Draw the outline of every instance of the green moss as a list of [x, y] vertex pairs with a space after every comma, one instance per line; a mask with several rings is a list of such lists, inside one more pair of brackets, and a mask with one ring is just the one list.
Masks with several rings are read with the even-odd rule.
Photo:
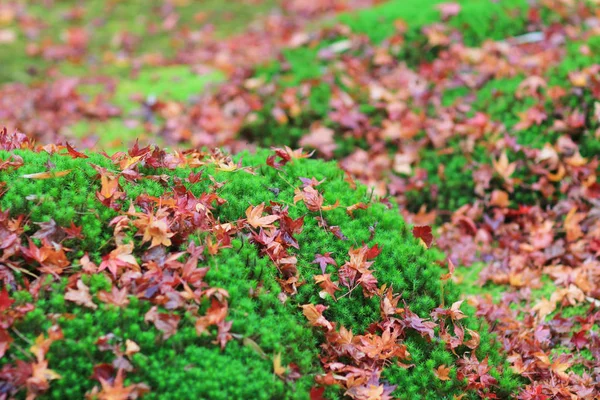
[[[498, 2], [483, 0], [464, 0], [459, 3], [461, 7], [460, 13], [449, 21], [451, 26], [460, 30], [463, 35], [467, 45], [474, 46], [488, 39], [496, 40], [522, 33], [524, 29], [525, 13], [528, 7], [527, 2], [523, 0], [505, 0]], [[343, 15], [340, 20], [351, 27], [353, 31], [368, 35], [373, 42], [379, 43], [393, 35], [395, 31], [394, 23], [399, 20], [406, 22], [410, 30], [416, 33], [407, 35], [414, 35], [419, 32], [422, 27], [440, 21], [440, 11], [436, 6], [445, 2], [440, 0], [394, 0], [360, 12]]]
[[[327, 305], [324, 317], [359, 334], [380, 318], [379, 297], [366, 298], [359, 291], [334, 300], [329, 297], [322, 299], [312, 276], [320, 273], [319, 267], [312, 263], [316, 253], [330, 252], [339, 265], [349, 259], [348, 251], [363, 244], [381, 246], [382, 252], [371, 267], [379, 283], [391, 285], [411, 310], [425, 319], [440, 303], [450, 304], [458, 299], [459, 290], [449, 282], [442, 293], [439, 279], [443, 269], [437, 266], [438, 254], [421, 246], [399, 214], [372, 200], [367, 188], [350, 189], [342, 171], [333, 163], [311, 160], [296, 160], [279, 171], [264, 165], [267, 153], [262, 152], [256, 155], [242, 154], [244, 166], [258, 166], [255, 176], [240, 170], [233, 172], [216, 171], [212, 166], [204, 166], [204, 173], [225, 184], [216, 192], [227, 201], [212, 212], [222, 223], [244, 217], [247, 206], [274, 201], [288, 206], [291, 218], [305, 217], [304, 230], [296, 237], [301, 247], [290, 252], [297, 257], [300, 277], [304, 283], [296, 294], [283, 305], [277, 296], [281, 290], [275, 279], [277, 271], [268, 259], [260, 257], [254, 245], [236, 239], [230, 248], [205, 261], [210, 269], [205, 281], [212, 287], [224, 287], [230, 294], [231, 332], [238, 335], [222, 353], [210, 342], [212, 338], [196, 335], [191, 317], [182, 311], [178, 333], [164, 342], [154, 327], [145, 323], [142, 318], [151, 305], [132, 296], [130, 305], [122, 309], [102, 304], [95, 310], [81, 308], [63, 299], [65, 280], [43, 289], [36, 307], [19, 328], [31, 339], [49, 327], [48, 314], [74, 314], [75, 318], [58, 318], [66, 339], [53, 345], [48, 356], [50, 363], [64, 378], [51, 386], [50, 398], [79, 397], [93, 384], [79, 378], [90, 375], [94, 364], [112, 361], [112, 354], [98, 350], [95, 342], [100, 336], [113, 333], [119, 343], [129, 338], [139, 344], [142, 350], [133, 358], [134, 372], [128, 375], [131, 382], [145, 382], [151, 386], [154, 398], [177, 398], [177, 394], [192, 393], [197, 397], [225, 397], [304, 398], [320, 368], [317, 355], [320, 331], [309, 326], [298, 305], [310, 303]], [[89, 159], [72, 159], [66, 156], [16, 151], [25, 160], [25, 166], [16, 170], [5, 170], [0, 173], [0, 181], [7, 182], [7, 190], [0, 203], [14, 215], [27, 214], [33, 222], [55, 219], [62, 226], [72, 223], [83, 226], [84, 241], [64, 243], [76, 249], [69, 257], [79, 256], [87, 250], [97, 257], [112, 248], [112, 228], [107, 224], [117, 213], [105, 207], [94, 196], [100, 184], [90, 162], [112, 170], [109, 159], [91, 153]], [[413, 356], [414, 368], [403, 370], [392, 367], [384, 376], [398, 386], [400, 395], [405, 388], [419, 398], [463, 393], [462, 382], [430, 384], [431, 369], [454, 358], [440, 343], [427, 341], [417, 334], [409, 334], [405, 342]], [[317, 225], [317, 213], [309, 212], [303, 202], [293, 205], [294, 187], [300, 185], [300, 176], [326, 180], [318, 187], [328, 205], [338, 201], [343, 207], [362, 202], [371, 204], [368, 209], [355, 211], [352, 219], [342, 207], [322, 213], [330, 225], [339, 227], [348, 240], [341, 240]], [[136, 183], [120, 181], [126, 196], [124, 204], [143, 193], [160, 197], [171, 190], [174, 179], [188, 177], [190, 168], [170, 170], [145, 166], [141, 173], [168, 176], [166, 187], [144, 177]], [[293, 384], [286, 384], [272, 375], [272, 358], [264, 359], [242, 339], [251, 338], [268, 356], [281, 351], [284, 364], [296, 363], [303, 377]], [[43, 171], [50, 160], [58, 170], [73, 169], [64, 177], [39, 180], [23, 178], [23, 174]], [[508, 374], [494, 346], [487, 345], [478, 350], [478, 357], [489, 356], [499, 375]], [[84, 277], [94, 297], [109, 286], [106, 277]], [[485, 326], [471, 314], [466, 325], [481, 331], [482, 338], [492, 341]], [[209, 190], [210, 180], [206, 179], [187, 187], [197, 196]], [[507, 377], [501, 393], [507, 393], [515, 388]], [[250, 291], [260, 291], [259, 295], [251, 298]], [[374, 236], [368, 227], [377, 225]], [[278, 188], [277, 194], [265, 188]], [[9, 153], [3, 152], [0, 158], [5, 159]], [[36, 201], [19, 200], [34, 197]]]
[[143, 69], [135, 79], [124, 80], [119, 83], [113, 100], [115, 104], [123, 108], [125, 112], [129, 111], [132, 107], [132, 103], [130, 99], [132, 95], [140, 95], [144, 98], [154, 97], [163, 101], [170, 100], [182, 102], [187, 102], [191, 97], [200, 95], [207, 84], [219, 82], [224, 79], [223, 73], [215, 70], [204, 74], [195, 74], [188, 66], [170, 66], [158, 68]]
[[[97, 382], [80, 378], [91, 376], [95, 364], [110, 362], [115, 358], [111, 351], [101, 351], [95, 343], [102, 335], [115, 334], [110, 343], [123, 347], [126, 340], [132, 340], [140, 346], [140, 351], [131, 358], [135, 372], [128, 375], [131, 382], [147, 383], [153, 391], [146, 398], [156, 399], [186, 397], [191, 394], [201, 398], [303, 398], [313, 384], [314, 374], [322, 372], [318, 360], [318, 344], [315, 334], [290, 303], [283, 305], [277, 297], [276, 270], [269, 265], [267, 260], [260, 257], [252, 246], [235, 241], [233, 247], [241, 250], [227, 249], [209, 263], [219, 266], [210, 269], [205, 279], [209, 285], [227, 288], [230, 294], [230, 319], [234, 322], [230, 332], [240, 335], [222, 351], [212, 343], [213, 337], [196, 335], [194, 321], [187, 313], [183, 313], [178, 332], [166, 340], [160, 338], [161, 334], [150, 324], [143, 320], [151, 304], [131, 298], [131, 304], [122, 309], [96, 301], [100, 306], [95, 310], [79, 307], [63, 299], [65, 280], [52, 285], [42, 292], [37, 302], [37, 308], [17, 328], [32, 340], [52, 325], [47, 315], [54, 313], [73, 314], [74, 318], [60, 317], [58, 322], [63, 331], [64, 339], [53, 344], [47, 357], [52, 368], [62, 376], [42, 398], [82, 398]], [[294, 384], [287, 384], [273, 375], [272, 356], [281, 352], [283, 364], [296, 363], [303, 376]], [[263, 292], [259, 297], [249, 298], [250, 289], [256, 290], [257, 281], [249, 278], [257, 270], [261, 271]], [[92, 275], [91, 291], [94, 292], [108, 281]], [[248, 340], [258, 344], [262, 353], [252, 346]], [[200, 311], [207, 308], [208, 304], [204, 304]]]

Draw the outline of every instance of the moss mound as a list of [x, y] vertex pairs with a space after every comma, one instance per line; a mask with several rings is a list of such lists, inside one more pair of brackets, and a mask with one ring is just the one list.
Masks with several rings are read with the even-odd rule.
[[[450, 281], [443, 281], [439, 255], [415, 238], [395, 209], [377, 201], [365, 187], [354, 183], [333, 163], [303, 159], [303, 154], [286, 149], [238, 156], [238, 162], [219, 153], [166, 153], [157, 149], [135, 149], [114, 155], [84, 154], [58, 146], [34, 150], [26, 141], [16, 146], [3, 139], [5, 151], [0, 152], [3, 214], [0, 231], [4, 237], [2, 311], [7, 322], [1, 332], [8, 351], [2, 359], [3, 391], [13, 394], [35, 393], [44, 398], [102, 397], [113, 391], [125, 391], [128, 397], [145, 394], [146, 398], [307, 398], [310, 393], [328, 398], [355, 397], [372, 387], [399, 398], [447, 398], [466, 392], [471, 398], [491, 391], [507, 396], [518, 383], [506, 367], [486, 327], [465, 304], [455, 303], [459, 294]], [[484, 374], [494, 385], [478, 386], [473, 374]]]

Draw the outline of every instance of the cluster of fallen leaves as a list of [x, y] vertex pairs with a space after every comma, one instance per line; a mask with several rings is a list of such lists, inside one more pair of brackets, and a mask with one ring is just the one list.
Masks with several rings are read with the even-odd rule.
[[[231, 239], [237, 235], [247, 236], [278, 269], [281, 287], [280, 300], [284, 303], [304, 282], [299, 281], [296, 257], [287, 250], [300, 248], [296, 236], [302, 232], [305, 216], [295, 219], [289, 216], [287, 206], [277, 203], [249, 205], [243, 218], [228, 222], [216, 220], [211, 210], [225, 201], [214, 192], [225, 184], [212, 179], [208, 192], [196, 197], [183, 185], [184, 181], [192, 183], [208, 178], [192, 173], [159, 198], [144, 194], [129, 199], [122, 187], [123, 182], [139, 182], [142, 178], [164, 183], [165, 177], [141, 172], [143, 166], [172, 169], [180, 167], [214, 164], [217, 168], [252, 173], [252, 169], [240, 168], [221, 152], [203, 153], [193, 150], [171, 154], [152, 147], [141, 148], [136, 145], [127, 152], [118, 152], [108, 158], [113, 166], [110, 171], [92, 163], [99, 181], [98, 200], [119, 213], [107, 225], [113, 232], [113, 239], [103, 251], [100, 264], [93, 263], [88, 254], [74, 260], [67, 255], [73, 250], [64, 246], [64, 240], [84, 240], [81, 226], [61, 227], [52, 220], [39, 224], [35, 233], [28, 235], [23, 228], [29, 221], [27, 216], [9, 217], [8, 212], [1, 213], [0, 235], [3, 239], [2, 278], [5, 285], [30, 292], [34, 302], [15, 307], [5, 288], [0, 291], [0, 348], [4, 354], [13, 345], [14, 323], [33, 309], [35, 301], [48, 287], [48, 276], [69, 278], [64, 295], [65, 300], [92, 310], [99, 308], [82, 277], [102, 273], [110, 277], [111, 287], [96, 294], [97, 301], [123, 308], [128, 306], [132, 295], [153, 305], [143, 317], [167, 338], [176, 333], [181, 319], [179, 310], [194, 317], [197, 334], [214, 336], [213, 343], [223, 348], [235, 338], [228, 315], [228, 293], [224, 288], [212, 287], [204, 279], [210, 267], [200, 266], [205, 254], [214, 255], [231, 244]], [[315, 380], [320, 385], [341, 385], [351, 398], [389, 398], [395, 387], [380, 381], [381, 371], [392, 362], [410, 369], [410, 354], [403, 343], [408, 331], [413, 331], [427, 340], [444, 340], [451, 351], [463, 345], [473, 350], [479, 346], [479, 334], [463, 327], [460, 322], [465, 316], [460, 309], [462, 302], [435, 309], [428, 318], [418, 317], [408, 306], [398, 307], [401, 297], [385, 284], [380, 286], [370, 267], [381, 250], [377, 245], [370, 247], [364, 245], [348, 251], [348, 260], [338, 268], [337, 281], [324, 271], [327, 265], [337, 265], [328, 253], [315, 255], [314, 263], [319, 264], [324, 274], [312, 276], [320, 288], [335, 299], [338, 291], [344, 290], [345, 296], [360, 288], [364, 297], [380, 297], [381, 319], [362, 334], [355, 334], [324, 317], [325, 305], [304, 304], [302, 310], [310, 324], [324, 330], [325, 340], [322, 349], [322, 360], [326, 373]], [[115, 343], [113, 335], [109, 333], [96, 340], [98, 350], [113, 352], [113, 363], [95, 365], [92, 378], [101, 383], [89, 393], [90, 398], [136, 398], [151, 389], [143, 383], [124, 386], [123, 380], [126, 373], [132, 373], [131, 356], [141, 350], [135, 342]], [[33, 398], [47, 390], [53, 380], [61, 377], [50, 368], [44, 357], [51, 343], [62, 339], [60, 328], [55, 324], [48, 332], [48, 337], [40, 336], [30, 350], [36, 358], [29, 362], [6, 363], [0, 373], [11, 394], [25, 387], [29, 397]], [[302, 178], [302, 183], [295, 190], [294, 202], [304, 202], [312, 217], [327, 229], [327, 212], [342, 206], [338, 203], [326, 206], [317, 179]], [[490, 397], [489, 389], [496, 381], [489, 374], [486, 360], [480, 361], [473, 354], [456, 364], [457, 374], [468, 379], [467, 387]], [[24, 135], [2, 133], [3, 149], [25, 148], [72, 158], [89, 158], [69, 145], [34, 146]], [[281, 164], [308, 155], [289, 149], [274, 149], [281, 161], [275, 162], [272, 156], [265, 161], [273, 168], [281, 168]], [[273, 371], [283, 379], [292, 380], [300, 377], [292, 364], [286, 369], [276, 356]], [[431, 229], [420, 227], [413, 232], [426, 246], [431, 243]], [[21, 168], [24, 164], [20, 156], [13, 155], [1, 168]], [[435, 372], [440, 380], [449, 380], [450, 366], [439, 366]], [[348, 214], [367, 205], [360, 203], [345, 207]], [[320, 398], [323, 388], [315, 387], [312, 392], [313, 398]], [[140, 238], [137, 243], [126, 240], [128, 233]], [[190, 234], [202, 237], [200, 245], [190, 239]], [[15, 279], [14, 271], [24, 272], [24, 278]], [[29, 179], [54, 179], [50, 174]], [[346, 239], [332, 230], [331, 235], [339, 240]], [[173, 250], [187, 243], [187, 251]]]
[[[446, 218], [437, 243], [456, 264], [469, 265], [475, 261], [487, 263], [479, 281], [507, 286], [506, 300], [498, 306], [479, 300], [480, 314], [487, 317], [503, 342], [515, 369], [532, 382], [520, 396], [526, 398], [593, 398], [599, 389], [598, 364], [579, 355], [584, 348], [596, 355], [596, 317], [552, 317], [553, 313], [574, 305], [598, 309], [600, 239], [598, 165], [597, 155], [582, 156], [584, 135], [600, 139], [600, 108], [599, 64], [571, 71], [563, 82], [550, 84], [548, 76], [566, 58], [566, 43], [581, 41], [598, 34], [598, 8], [566, 2], [543, 3], [563, 19], [562, 24], [543, 25], [537, 9], [531, 8], [528, 27], [539, 37], [509, 38], [473, 49], [450, 40], [452, 30], [444, 25], [436, 26], [436, 36], [429, 36], [430, 46], [447, 45], [436, 59], [412, 68], [392, 57], [394, 43], [402, 40], [402, 30], [388, 41], [367, 51], [363, 37], [348, 35], [343, 47], [349, 52], [341, 56], [322, 50], [320, 60], [335, 59], [335, 71], [327, 70], [321, 82], [306, 81], [295, 87], [279, 88], [267, 82], [257, 89], [253, 80], [230, 84], [221, 91], [223, 108], [213, 114], [224, 121], [227, 108], [241, 103], [241, 125], [274, 96], [273, 119], [287, 125], [309, 107], [309, 94], [313, 85], [335, 81], [334, 76], [361, 94], [352, 96], [331, 82], [332, 96], [328, 117], [334, 124], [327, 127], [317, 122], [307, 128], [301, 144], [315, 149], [322, 157], [331, 157], [342, 139], [359, 137], [367, 142], [366, 148], [357, 148], [339, 162], [342, 167], [353, 176], [372, 186], [378, 195], [393, 195], [399, 203], [413, 209], [419, 204], [407, 204], [406, 193], [412, 190], [426, 191], [435, 199], [437, 188], [429, 184], [428, 172], [420, 168], [424, 148], [436, 150], [433, 154], [466, 157], [475, 187], [472, 203], [453, 211], [422, 208], [416, 215], [404, 210], [406, 218], [418, 224], [431, 224]], [[524, 76], [513, 95], [519, 101], [532, 101], [517, 123], [509, 125], [482, 110], [469, 114], [474, 98], [465, 97], [447, 107], [440, 102], [443, 91], [464, 85], [475, 90], [494, 80]], [[539, 147], [519, 144], [521, 131], [540, 126], [540, 136], [552, 131], [558, 138]], [[542, 277], [548, 277], [557, 288], [550, 298], [533, 298], [521, 292], [542, 287]], [[374, 123], [360, 108], [365, 98], [384, 115], [382, 123]], [[519, 191], [538, 193], [538, 203], [510, 205]], [[531, 301], [517, 313], [508, 307], [515, 299], [516, 293]], [[489, 154], [491, 163], [478, 163], [471, 158], [477, 148]], [[335, 294], [336, 285], [323, 276], [318, 278], [324, 290]], [[314, 322], [327, 329], [331, 326], [319, 316], [322, 310], [310, 310]], [[324, 33], [324, 38], [339, 35], [348, 33], [342, 28]], [[583, 57], [591, 53], [584, 44], [577, 49]], [[565, 346], [570, 353], [557, 357], [556, 350]], [[437, 176], [444, 182], [444, 165], [439, 165]], [[513, 322], [523, 313], [527, 315], [525, 324]], [[420, 111], [434, 105], [435, 113], [430, 115]], [[568, 368], [584, 366], [583, 376]], [[190, 121], [194, 126], [203, 125], [203, 119]], [[531, 339], [538, 332], [543, 332], [543, 338]], [[376, 55], [362, 58], [360, 54]]]
[[[434, 154], [466, 157], [474, 184], [473, 203], [456, 210], [421, 209], [416, 215], [404, 210], [405, 217], [416, 224], [430, 224], [446, 219], [437, 242], [455, 264], [467, 265], [480, 260], [488, 265], [481, 274], [481, 282], [491, 281], [495, 285], [505, 285], [509, 293], [540, 287], [544, 276], [549, 277], [558, 288], [550, 298], [535, 298], [519, 312], [529, 315], [527, 324], [515, 324], [516, 314], [508, 308], [512, 301], [501, 302], [501, 310], [491, 313], [482, 300], [478, 303], [505, 345], [510, 358], [515, 369], [533, 383], [524, 390], [522, 398], [592, 398], [598, 390], [598, 365], [577, 355], [583, 347], [593, 352], [596, 333], [581, 331], [579, 326], [594, 327], [594, 319], [577, 317], [549, 319], [552, 313], [573, 305], [598, 307], [599, 242], [597, 156], [583, 156], [580, 140], [585, 134], [599, 139], [599, 65], [574, 70], [559, 84], [548, 82], [553, 70], [567, 57], [567, 43], [581, 41], [598, 34], [598, 8], [566, 2], [544, 2], [544, 6], [562, 17], [561, 23], [545, 26], [536, 7], [529, 12], [528, 29], [539, 34], [486, 43], [474, 49], [457, 42], [452, 29], [442, 23], [425, 32], [431, 47], [443, 46], [435, 60], [412, 67], [391, 57], [404, 32], [400, 26], [397, 35], [377, 47], [339, 27], [322, 33], [322, 37], [345, 36], [343, 46], [322, 49], [318, 55], [321, 61], [335, 60], [335, 69], [326, 69], [324, 78], [284, 88], [239, 74], [216, 94], [206, 97], [176, 119], [197, 130], [189, 137], [193, 144], [228, 144], [238, 138], [240, 128], [252, 120], [255, 112], [276, 98], [271, 112], [273, 119], [285, 127], [309, 108], [309, 94], [314, 86], [326, 81], [332, 90], [328, 127], [317, 121], [308, 127], [299, 144], [315, 149], [319, 155], [330, 159], [342, 139], [359, 138], [367, 142], [366, 148], [356, 148], [339, 163], [352, 176], [373, 187], [376, 194], [394, 196], [400, 204], [415, 210], [419, 204], [407, 204], [407, 191], [426, 191], [435, 199], [438, 188], [429, 184], [428, 172], [420, 167], [423, 150], [434, 149]], [[524, 76], [512, 98], [533, 103], [518, 115], [520, 121], [510, 125], [478, 108], [469, 113], [476, 98], [467, 96], [448, 106], [441, 102], [443, 92], [462, 85], [476, 90], [495, 80]], [[539, 147], [519, 144], [521, 132], [533, 127], [559, 134], [557, 139]], [[539, 193], [538, 198], [550, 201], [510, 206], [518, 191]], [[380, 111], [383, 121], [375, 123], [360, 108], [365, 98]], [[310, 320], [329, 331], [333, 325], [321, 318], [322, 310], [309, 308]], [[325, 275], [315, 278], [326, 292], [334, 295], [338, 286]], [[562, 325], [546, 334], [543, 341], [531, 340], [532, 333], [554, 323]], [[558, 357], [553, 351], [571, 339], [578, 344], [566, 345], [571, 354]], [[476, 151], [488, 153], [491, 163], [477, 163], [471, 155]], [[339, 81], [359, 94], [352, 96], [332, 82]], [[586, 372], [580, 376], [568, 368], [583, 364]], [[559, 374], [548, 373], [548, 366], [559, 362]], [[444, 164], [436, 172], [443, 185], [445, 177]], [[583, 57], [591, 51], [583, 45], [578, 50]], [[433, 105], [435, 113], [422, 112]]]
[[[314, 2], [307, 6], [304, 2], [277, 2], [269, 14], [256, 16], [256, 21], [248, 21], [248, 27], [241, 33], [224, 38], [215, 33], [214, 26], [204, 13], [199, 13], [194, 24], [182, 23], [182, 10], [178, 1], [163, 0], [160, 7], [154, 5], [147, 8], [148, 15], [163, 22], [162, 26], [149, 23], [146, 34], [164, 36], [177, 45], [175, 51], [168, 56], [141, 45], [143, 35], [130, 33], [126, 28], [115, 32], [109, 43], [89, 44], [94, 31], [109, 28], [104, 26], [119, 6], [118, 2], [105, 2], [107, 18], [90, 19], [87, 6], [77, 4], [65, 13], [64, 19], [69, 22], [58, 43], [49, 38], [47, 22], [36, 16], [28, 7], [52, 7], [52, 4], [25, 4], [13, 0], [0, 5], [0, 28], [7, 24], [13, 27], [0, 30], [0, 46], [3, 32], [11, 32], [11, 37], [23, 36], [27, 39], [26, 55], [33, 65], [37, 59], [49, 62], [51, 67], [45, 69], [26, 71], [39, 79], [28, 85], [16, 82], [0, 85], [0, 121], [10, 131], [19, 130], [46, 143], [57, 142], [72, 134], [72, 126], [79, 122], [103, 121], [109, 118], [122, 115], [122, 110], [111, 103], [120, 80], [101, 69], [108, 65], [130, 68], [130, 77], [134, 79], [142, 68], [179, 65], [186, 65], [199, 74], [217, 70], [229, 76], [243, 75], [252, 66], [274, 57], [281, 48], [305, 41], [309, 35], [305, 32], [307, 25], [316, 20], [329, 18], [340, 12], [371, 5], [372, 0], [326, 0]], [[191, 130], [199, 135], [205, 128], [194, 130], [186, 119], [181, 118], [181, 106], [175, 102], [141, 98], [135, 113], [129, 117], [143, 125], [151, 136], [161, 135], [172, 141], [190, 140]], [[61, 73], [61, 64], [68, 69], [85, 67], [78, 78]], [[165, 128], [147, 120], [167, 116], [166, 132], [160, 132]], [[89, 95], [87, 90], [80, 88], [100, 85], [103, 89], [100, 94]], [[196, 117], [212, 118], [209, 108]], [[69, 138], [84, 143], [93, 144], [83, 138]], [[219, 123], [216, 127], [222, 130], [227, 127]], [[235, 131], [228, 130], [230, 137]], [[25, 57], [15, 53], [15, 57]], [[217, 137], [224, 138], [222, 132]]]
[[[232, 323], [226, 320], [228, 313], [228, 294], [226, 290], [209, 286], [204, 279], [209, 267], [200, 267], [205, 249], [211, 254], [216, 254], [221, 248], [228, 247], [236, 230], [215, 220], [211, 212], [214, 206], [225, 202], [214, 193], [205, 193], [197, 197], [187, 190], [180, 182], [169, 195], [159, 198], [143, 195], [133, 199], [125, 199], [118, 177], [134, 182], [143, 179], [162, 181], [165, 177], [141, 174], [138, 168], [142, 165], [173, 169], [179, 166], [198, 166], [205, 163], [206, 154], [193, 151], [170, 154], [149, 147], [141, 148], [135, 146], [127, 153], [117, 153], [110, 158], [118, 174], [94, 165], [101, 189], [95, 194], [104, 205], [120, 212], [108, 225], [114, 229], [114, 236], [99, 265], [95, 264], [87, 254], [77, 261], [66, 256], [72, 250], [62, 245], [65, 239], [83, 239], [81, 226], [60, 227], [53, 221], [38, 224], [40, 228], [28, 238], [23, 226], [29, 222], [25, 215], [10, 219], [7, 211], [2, 213], [0, 232], [2, 239], [2, 279], [5, 285], [29, 290], [35, 300], [43, 290], [47, 290], [46, 275], [69, 277], [64, 299], [92, 310], [99, 306], [93, 301], [89, 288], [82, 280], [82, 275], [93, 275], [106, 270], [112, 278], [112, 287], [97, 294], [98, 301], [120, 307], [127, 307], [131, 294], [153, 304], [144, 319], [155, 326], [166, 339], [177, 331], [180, 317], [174, 310], [185, 310], [194, 316], [197, 334], [214, 334], [216, 343], [223, 347], [233, 338], [229, 332]], [[125, 352], [109, 344], [106, 338], [97, 342], [100, 350], [112, 350], [116, 357], [112, 365], [98, 365], [94, 377], [101, 383], [102, 389], [91, 394], [105, 399], [114, 390], [122, 391], [119, 398], [128, 398], [146, 387], [138, 385], [122, 388], [124, 371], [133, 370], [128, 358], [139, 349], [134, 342], [128, 343]], [[11, 384], [8, 391], [12, 393], [25, 385], [31, 397], [48, 389], [48, 381], [58, 376], [47, 368], [44, 358], [45, 351], [39, 350], [39, 346], [31, 350], [36, 356], [36, 362], [28, 363], [18, 361], [16, 365], [6, 364], [2, 371], [3, 379]], [[13, 323], [35, 307], [31, 303], [14, 308], [5, 288], [0, 292], [2, 315], [2, 354], [10, 347], [12, 340], [9, 331]], [[69, 146], [52, 145], [37, 148], [37, 151], [46, 151], [67, 157], [82, 158], [88, 157]], [[32, 147], [31, 143], [16, 135], [10, 138], [3, 134], [4, 149]], [[190, 234], [203, 233], [204, 243], [197, 244], [191, 240], [185, 252], [172, 251], [176, 245], [190, 241]], [[140, 237], [140, 248], [123, 240], [128, 232]], [[38, 340], [61, 340], [60, 332], [56, 326], [49, 339]], [[21, 159], [19, 163], [3, 163], [2, 168], [20, 168], [23, 164]], [[229, 162], [223, 155], [214, 154], [213, 161], [218, 163]], [[20, 271], [27, 274], [23, 280], [14, 279], [13, 271]], [[201, 178], [192, 174], [185, 180], [194, 182]], [[31, 179], [51, 179], [53, 176], [32, 176]], [[73, 273], [70, 267], [77, 265], [79, 272]], [[211, 304], [207, 310], [201, 305], [207, 302]], [[41, 240], [39, 247], [31, 238]], [[41, 349], [47, 349], [50, 344], [45, 342]], [[210, 327], [216, 327], [216, 332], [209, 332]], [[28, 245], [21, 244], [26, 237]], [[158, 311], [158, 305], [167, 312]]]
[[[453, 351], [461, 345], [475, 351], [479, 347], [480, 337], [478, 333], [462, 326], [460, 320], [466, 317], [460, 309], [463, 300], [452, 304], [450, 308], [439, 307], [432, 312], [429, 318], [422, 318], [412, 312], [408, 306], [398, 307], [402, 296], [393, 294], [393, 288], [385, 285], [378, 287], [376, 281], [370, 281], [374, 294], [363, 291], [365, 296], [377, 295], [380, 299], [380, 320], [372, 324], [364, 334], [355, 334], [341, 325], [338, 330], [335, 322], [328, 321], [323, 315], [327, 306], [310, 304], [302, 306], [304, 314], [311, 324], [324, 330], [326, 340], [322, 347], [322, 362], [328, 374], [316, 378], [318, 382], [324, 385], [338, 384], [347, 389], [345, 394], [354, 399], [389, 399], [396, 386], [380, 381], [381, 373], [385, 368], [393, 363], [403, 368], [411, 368], [415, 364], [410, 364], [411, 356], [403, 340], [411, 330], [427, 340], [443, 340], [449, 350]], [[488, 391], [498, 383], [489, 373], [490, 369], [486, 359], [480, 361], [472, 350], [469, 355], [465, 354], [454, 366], [439, 365], [434, 371], [435, 376], [442, 381], [450, 380], [449, 373], [455, 367], [458, 378], [467, 380], [466, 389], [475, 391], [483, 398], [497, 398], [495, 393]], [[365, 255], [374, 250], [364, 247], [350, 252], [351, 258], [359, 253]], [[361, 267], [366, 268], [370, 263], [363, 259]]]
[[[494, 304], [491, 297], [477, 300], [481, 315], [486, 317], [500, 336], [516, 370], [533, 382], [521, 396], [527, 399], [550, 398], [595, 398], [599, 380], [597, 363], [582, 356], [581, 349], [589, 350], [597, 360], [597, 319], [600, 295], [599, 281], [600, 267], [600, 204], [597, 191], [596, 161], [583, 164], [578, 168], [570, 168], [564, 157], [558, 158], [567, 165], [562, 187], [568, 194], [565, 198], [544, 208], [537, 206], [521, 206], [517, 209], [506, 208], [491, 201], [466, 206], [455, 212], [450, 222], [443, 225], [438, 243], [458, 263], [469, 265], [473, 262], [484, 262], [486, 266], [479, 275], [479, 284], [504, 285], [507, 289], [499, 304]], [[531, 289], [540, 289], [549, 284], [556, 287], [550, 296], [532, 296]], [[583, 316], [562, 316], [571, 306], [588, 311]], [[578, 179], [582, 171], [592, 176], [583, 183]], [[573, 372], [570, 367], [584, 367], [584, 375]], [[555, 349], [560, 349], [566, 353], [559, 356]], [[514, 304], [522, 304], [514, 310]]]

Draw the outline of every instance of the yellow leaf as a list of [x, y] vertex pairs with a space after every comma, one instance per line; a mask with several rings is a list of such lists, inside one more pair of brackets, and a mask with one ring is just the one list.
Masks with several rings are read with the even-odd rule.
[[216, 171], [232, 172], [237, 170], [238, 169], [238, 165], [232, 161], [226, 162], [221, 161], [216, 164]]
[[503, 152], [497, 161], [492, 158], [492, 163], [495, 170], [505, 181], [509, 181], [511, 176], [514, 172], [516, 168], [516, 162], [510, 163], [509, 162], [506, 152]]
[[281, 353], [277, 353], [274, 357], [273, 362], [274, 373], [279, 376], [281, 377], [286, 371], [286, 367], [282, 366], [281, 361]]
[[548, 179], [554, 182], [558, 182], [562, 180], [564, 177], [566, 173], [566, 171], [563, 165], [562, 164], [558, 166], [560, 167], [556, 173], [548, 173], [547, 175]]
[[135, 157], [123, 159], [120, 164], [121, 170], [124, 170], [129, 168], [139, 162], [141, 158], [140, 156], [135, 156]]
[[140, 351], [140, 348], [138, 344], [133, 341], [129, 339], [127, 339], [126, 342], [126, 349], [125, 354], [129, 356], [130, 356]]
[[324, 211], [329, 211], [334, 209], [338, 207], [339, 207], [339, 200], [335, 200], [337, 201], [332, 205], [327, 206], [323, 206], [322, 209]]
[[59, 171], [57, 172], [51, 171], [36, 173], [23, 175], [22, 177], [24, 178], [31, 179], [47, 179], [65, 176], [65, 175], [69, 174], [72, 170], [70, 169], [68, 170]]

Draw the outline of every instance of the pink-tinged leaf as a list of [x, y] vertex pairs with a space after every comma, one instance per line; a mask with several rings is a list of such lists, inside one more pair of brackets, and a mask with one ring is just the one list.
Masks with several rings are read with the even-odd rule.
[[326, 266], [329, 265], [337, 266], [337, 262], [330, 256], [332, 252], [326, 252], [324, 255], [318, 254], [315, 255], [315, 260], [314, 258], [313, 264], [319, 264], [320, 267], [323, 275], [326, 271]]

